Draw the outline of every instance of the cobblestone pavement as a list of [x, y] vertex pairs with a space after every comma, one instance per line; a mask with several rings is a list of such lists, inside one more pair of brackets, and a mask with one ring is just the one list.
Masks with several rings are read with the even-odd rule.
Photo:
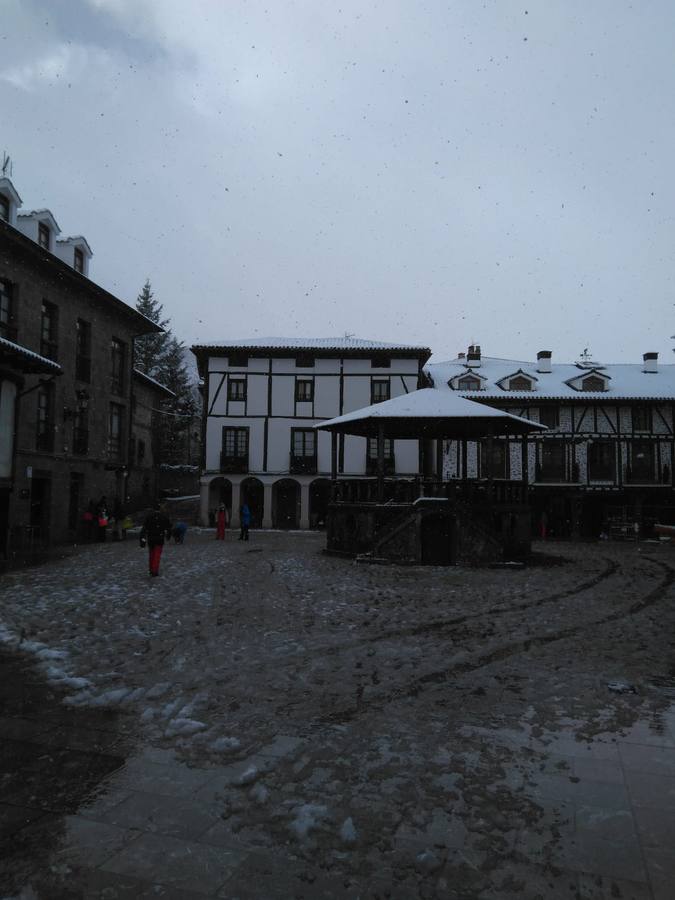
[[536, 563], [523, 570], [370, 567], [322, 555], [323, 535], [255, 533], [248, 545], [192, 531], [185, 545], [166, 547], [160, 578], [148, 578], [146, 557], [135, 541], [82, 548], [69, 559], [4, 577], [0, 585], [1, 825], [0, 896], [53, 900], [72, 898], [423, 898], [673, 900], [675, 888], [675, 548], [663, 544], [539, 545]]

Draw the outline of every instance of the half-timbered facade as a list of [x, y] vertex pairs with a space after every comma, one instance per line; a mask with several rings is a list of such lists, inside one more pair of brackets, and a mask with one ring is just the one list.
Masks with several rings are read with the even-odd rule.
[[[550, 431], [530, 440], [527, 457], [531, 501], [537, 530], [560, 536], [597, 536], [609, 530], [613, 521], [639, 522], [646, 527], [654, 520], [675, 517], [673, 488], [675, 397], [675, 365], [659, 365], [657, 353], [645, 353], [641, 364], [600, 364], [586, 357], [573, 364], [553, 364], [550, 351], [541, 351], [534, 362], [481, 357], [480, 347], [472, 347], [452, 361], [429, 365], [426, 371], [436, 389], [450, 390], [544, 424]], [[500, 478], [522, 478], [523, 456], [519, 442], [495, 439], [482, 445], [450, 441], [444, 448], [444, 477], [449, 478]]]
[[[215, 343], [193, 347], [204, 383], [204, 451], [201, 486], [201, 519], [211, 523], [216, 507], [223, 501], [237, 519], [239, 506], [247, 501], [256, 525], [265, 527], [308, 528], [324, 523], [329, 493], [331, 465], [330, 435], [317, 432], [313, 426], [321, 421], [416, 390], [421, 384], [423, 366], [431, 354], [428, 348], [376, 342], [347, 337], [335, 339], [270, 339]], [[355, 477], [373, 475], [377, 462], [377, 447], [365, 438], [344, 436], [338, 444], [338, 473]], [[418, 441], [387, 442], [385, 463], [388, 472], [415, 476], [420, 470], [420, 453]]]

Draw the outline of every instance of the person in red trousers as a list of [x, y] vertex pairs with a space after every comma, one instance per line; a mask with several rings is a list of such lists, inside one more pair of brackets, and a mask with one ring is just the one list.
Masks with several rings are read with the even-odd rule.
[[165, 538], [170, 539], [172, 527], [171, 522], [161, 509], [161, 504], [156, 502], [152, 511], [147, 517], [140, 533], [140, 547], [148, 546], [149, 554], [149, 570], [151, 576], [158, 576], [160, 562]]
[[227, 510], [224, 504], [220, 504], [217, 513], [217, 519], [216, 521], [217, 527], [216, 540], [225, 540], [225, 530], [228, 524]]

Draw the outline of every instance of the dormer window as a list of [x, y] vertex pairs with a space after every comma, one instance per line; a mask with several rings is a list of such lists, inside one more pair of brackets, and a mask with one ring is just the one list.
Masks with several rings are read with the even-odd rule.
[[10, 205], [9, 198], [5, 195], [0, 193], [0, 219], [5, 221], [9, 221], [10, 209]]
[[81, 249], [75, 247], [74, 252], [74, 261], [73, 266], [76, 271], [80, 273], [84, 273], [84, 255]]
[[588, 392], [601, 392], [605, 390], [605, 383], [603, 379], [597, 376], [593, 375], [582, 379], [581, 384], [581, 390]]
[[481, 384], [479, 379], [470, 375], [468, 375], [460, 378], [457, 383], [458, 390], [467, 390], [476, 391], [480, 390]]
[[597, 370], [594, 370], [585, 374], [581, 374], [565, 382], [570, 387], [577, 391], [586, 392], [607, 392], [611, 376]]
[[517, 376], [509, 380], [509, 390], [514, 391], [532, 391], [532, 382], [527, 378], [523, 376]]
[[38, 225], [38, 243], [43, 249], [50, 250], [50, 230], [48, 226], [41, 222]]

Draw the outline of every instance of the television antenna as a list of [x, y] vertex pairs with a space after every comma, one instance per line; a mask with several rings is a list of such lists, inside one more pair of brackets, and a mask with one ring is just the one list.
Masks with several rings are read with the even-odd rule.
[[12, 177], [13, 173], [13, 164], [11, 158], [7, 152], [3, 151], [2, 157], [2, 161], [0, 165], [0, 170], [3, 177]]

